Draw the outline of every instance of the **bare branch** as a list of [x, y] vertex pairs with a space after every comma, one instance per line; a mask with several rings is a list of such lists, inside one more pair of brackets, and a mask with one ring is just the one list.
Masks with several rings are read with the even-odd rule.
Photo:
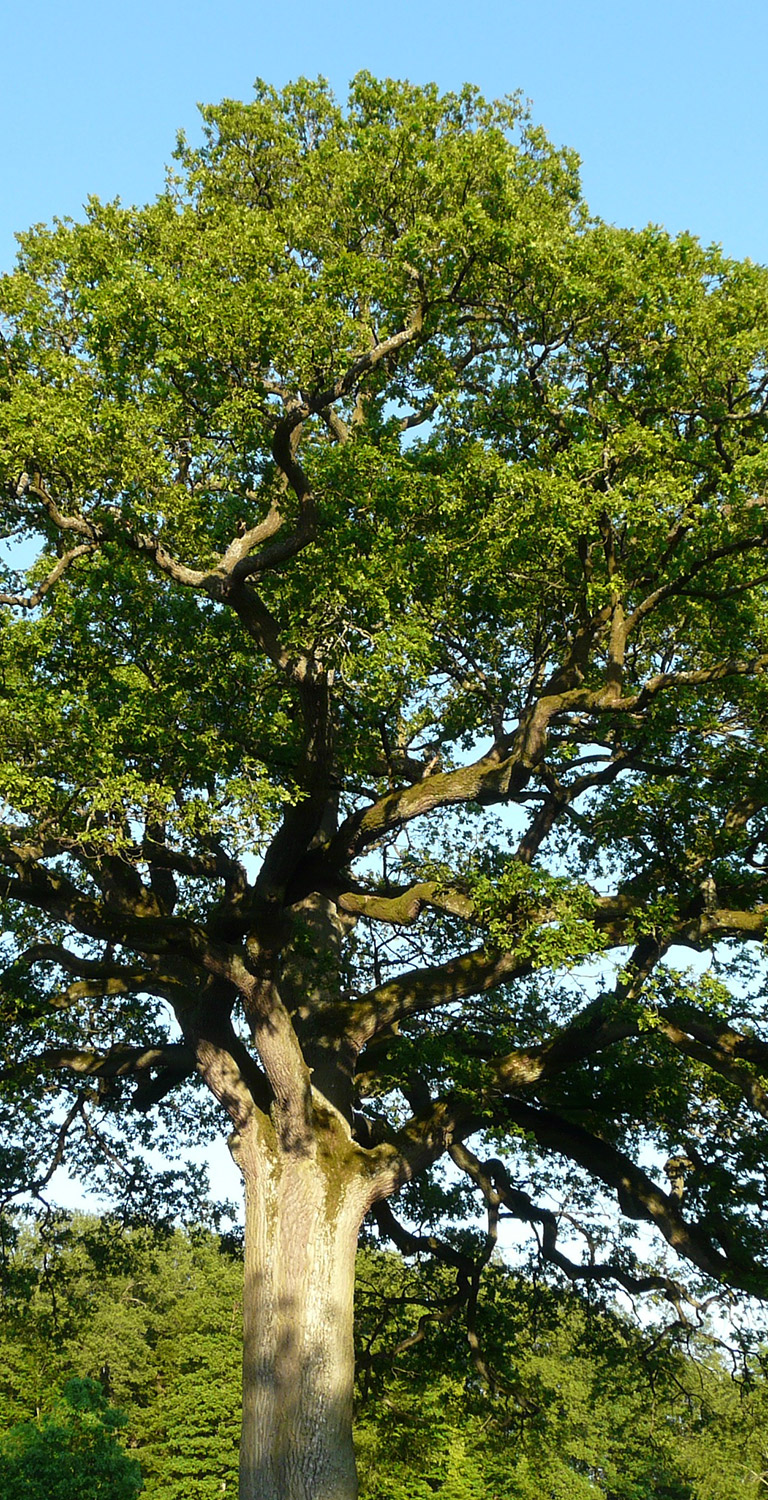
[[616, 1283], [632, 1294], [660, 1290], [675, 1306], [687, 1296], [684, 1289], [668, 1277], [656, 1274], [637, 1276], [615, 1262], [596, 1262], [592, 1257], [588, 1263], [574, 1262], [557, 1247], [559, 1227], [557, 1215], [550, 1210], [536, 1205], [527, 1193], [511, 1184], [506, 1166], [498, 1158], [481, 1162], [464, 1143], [451, 1148], [451, 1157], [482, 1192], [485, 1199], [498, 1209], [503, 1205], [516, 1220], [524, 1223], [539, 1224], [542, 1229], [541, 1252], [543, 1259], [556, 1266], [571, 1280]]
[[46, 595], [78, 558], [90, 554], [96, 549], [97, 543], [87, 542], [79, 545], [63, 555], [46, 576], [29, 595], [0, 592], [0, 605], [29, 610], [36, 609]]

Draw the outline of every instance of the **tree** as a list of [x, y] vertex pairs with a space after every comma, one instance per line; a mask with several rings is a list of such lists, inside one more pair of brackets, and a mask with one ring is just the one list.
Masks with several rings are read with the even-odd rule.
[[217, 1236], [147, 1226], [128, 1230], [116, 1220], [56, 1215], [20, 1235], [9, 1258], [0, 1339], [0, 1409], [13, 1424], [29, 1420], [70, 1376], [99, 1382], [126, 1417], [124, 1441], [141, 1468], [145, 1494], [153, 1500], [217, 1500], [237, 1493], [238, 1414], [230, 1393], [239, 1380], [241, 1362], [242, 1254], [226, 1252]]
[[765, 1471], [765, 1384], [757, 1362], [750, 1362], [748, 1381], [736, 1381], [699, 1335], [687, 1341], [687, 1358], [672, 1338], [662, 1340], [653, 1324], [643, 1327], [581, 1292], [532, 1283], [496, 1261], [489, 1267], [476, 1328], [494, 1372], [493, 1385], [469, 1378], [455, 1320], [444, 1313], [457, 1300], [445, 1266], [411, 1267], [391, 1255], [361, 1255], [357, 1314], [360, 1382], [366, 1392], [358, 1413], [356, 1436], [363, 1494], [370, 1500], [494, 1500], [501, 1495], [515, 1500], [757, 1500]]
[[6, 1500], [136, 1500], [142, 1486], [139, 1465], [123, 1452], [115, 1434], [125, 1419], [107, 1403], [97, 1381], [72, 1379], [66, 1382], [60, 1397], [50, 1412], [37, 1422], [21, 1422], [0, 1435], [0, 1475]]
[[[200, 1078], [226, 1114], [247, 1200], [242, 1500], [346, 1499], [356, 1493], [351, 1435], [353, 1269], [359, 1226], [370, 1212], [402, 1249], [419, 1243], [388, 1206], [399, 1189], [413, 1219], [440, 1200], [433, 1176], [447, 1158], [486, 1204], [490, 1226], [461, 1282], [470, 1314], [502, 1211], [536, 1227], [544, 1255], [569, 1276], [680, 1297], [668, 1268], [641, 1269], [594, 1219], [603, 1196], [658, 1231], [708, 1289], [768, 1290], [763, 1242], [768, 1044], [761, 1019], [759, 950], [766, 928], [766, 443], [768, 279], [764, 270], [654, 229], [626, 233], [588, 219], [571, 155], [554, 149], [518, 107], [359, 76], [343, 110], [321, 82], [204, 110], [204, 144], [180, 143], [165, 193], [143, 211], [91, 202], [85, 220], [23, 235], [17, 271], [4, 280], [0, 446], [6, 538], [3, 645], [4, 1086], [10, 1184], [39, 1190], [57, 1163], [117, 1158], [107, 1125], [120, 1109], [132, 1144], [157, 1105], [180, 1137], [195, 1135], [189, 1079]], [[587, 1239], [581, 1260], [551, 1205], [559, 1182]], [[680, 947], [717, 957], [698, 979], [668, 962]]]

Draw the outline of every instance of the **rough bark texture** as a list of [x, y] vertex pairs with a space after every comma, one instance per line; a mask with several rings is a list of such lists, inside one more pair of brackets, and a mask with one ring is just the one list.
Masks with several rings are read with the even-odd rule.
[[243, 1414], [239, 1500], [356, 1500], [357, 1482], [352, 1436], [354, 1264], [359, 1227], [370, 1197], [353, 1155], [343, 1151], [285, 1153], [270, 1138], [270, 1127], [258, 1121], [238, 1141], [234, 1152], [245, 1180], [246, 1206]]

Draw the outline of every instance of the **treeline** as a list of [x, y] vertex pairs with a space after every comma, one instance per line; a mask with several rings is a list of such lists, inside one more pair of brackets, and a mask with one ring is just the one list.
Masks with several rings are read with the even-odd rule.
[[[356, 1429], [363, 1500], [665, 1500], [758, 1500], [768, 1483], [768, 1393], [760, 1375], [738, 1384], [717, 1360], [691, 1356], [578, 1296], [531, 1283], [494, 1264], [489, 1269], [484, 1297], [477, 1311], [474, 1356], [454, 1309], [454, 1286], [445, 1270], [416, 1268], [373, 1248], [361, 1253], [357, 1297], [359, 1399]], [[242, 1266], [237, 1247], [207, 1233], [122, 1228], [107, 1219], [61, 1218], [40, 1229], [5, 1226], [0, 1367], [0, 1490], [6, 1500], [132, 1500], [141, 1482], [147, 1500], [213, 1500], [236, 1495]]]

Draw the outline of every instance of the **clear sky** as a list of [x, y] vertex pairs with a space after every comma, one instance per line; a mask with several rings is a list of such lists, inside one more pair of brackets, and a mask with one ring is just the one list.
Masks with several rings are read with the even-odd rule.
[[178, 126], [196, 133], [196, 102], [248, 96], [255, 76], [279, 85], [299, 75], [325, 75], [340, 94], [358, 69], [453, 88], [470, 80], [492, 97], [520, 89], [531, 99], [534, 117], [558, 143], [575, 147], [582, 157], [586, 195], [594, 211], [610, 221], [636, 226], [652, 221], [722, 243], [727, 253], [768, 262], [768, 155], [765, 142], [765, 71], [768, 52], [768, 5], [765, 0], [556, 0], [323, 0], [271, 0], [101, 0], [28, 0], [7, 6], [2, 29], [0, 269], [13, 261], [13, 231], [56, 215], [79, 215], [88, 194], [144, 203], [159, 190]]

